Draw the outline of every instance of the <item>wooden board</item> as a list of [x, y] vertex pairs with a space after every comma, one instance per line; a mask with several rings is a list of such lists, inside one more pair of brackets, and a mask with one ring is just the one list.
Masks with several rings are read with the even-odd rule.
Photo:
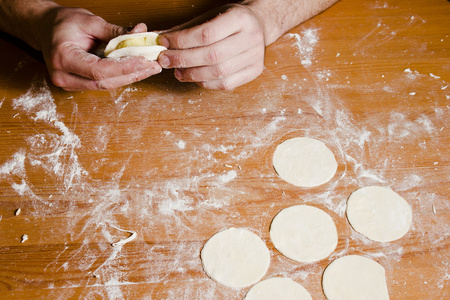
[[[267, 48], [265, 72], [253, 82], [229, 92], [209, 91], [192, 84], [178, 83], [170, 70], [134, 85], [107, 92], [65, 92], [50, 83], [45, 66], [37, 53], [4, 36], [0, 42], [0, 299], [242, 299], [249, 288], [231, 289], [214, 282], [203, 272], [200, 255], [203, 243], [216, 232], [231, 227], [244, 227], [256, 233], [265, 241], [271, 252], [271, 265], [265, 277], [286, 276], [303, 285], [315, 299], [325, 299], [320, 282], [325, 266], [342, 255], [357, 254], [372, 258], [385, 268], [390, 299], [446, 299], [450, 297], [449, 279], [450, 143], [450, 3], [444, 0], [376, 1], [342, 0], [327, 11], [295, 28]], [[339, 236], [338, 246], [331, 256], [317, 263], [303, 264], [285, 258], [274, 247], [269, 237], [270, 220], [282, 209], [295, 204], [313, 205], [329, 213], [337, 225]], [[413, 224], [406, 237], [391, 243], [373, 242], [352, 230], [345, 216], [345, 201], [356, 188], [369, 185], [388, 186], [406, 199], [413, 208]], [[308, 136], [324, 141], [334, 153], [339, 164], [337, 174], [330, 182], [315, 188], [298, 188], [280, 180], [272, 166], [272, 154], [279, 143], [294, 136]], [[199, 1], [135, 1], [129, 2], [59, 1], [67, 5], [84, 7], [112, 22], [126, 26], [145, 20], [151, 29], [163, 29], [195, 16], [218, 4]], [[137, 232], [137, 238], [117, 249], [110, 245], [130, 235], [115, 228]], [[23, 234], [28, 235], [28, 241], [20, 243]]]

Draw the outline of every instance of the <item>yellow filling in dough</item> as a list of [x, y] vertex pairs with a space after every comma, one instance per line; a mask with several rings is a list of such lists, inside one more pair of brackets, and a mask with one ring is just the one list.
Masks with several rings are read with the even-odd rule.
[[157, 43], [156, 38], [150, 37], [138, 37], [136, 38], [131, 38], [120, 42], [116, 47], [116, 49], [119, 49], [129, 47], [149, 46], [153, 46], [157, 45]]

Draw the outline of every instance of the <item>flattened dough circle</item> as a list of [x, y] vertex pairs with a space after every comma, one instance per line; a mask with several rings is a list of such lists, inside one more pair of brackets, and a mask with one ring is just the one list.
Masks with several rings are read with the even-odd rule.
[[[106, 57], [114, 57], [116, 58], [128, 56], [143, 56], [150, 60], [157, 60], [158, 56], [163, 51], [168, 49], [158, 44], [157, 43], [158, 34], [153, 32], [146, 32], [142, 33], [139, 33], [122, 35], [110, 40], [106, 47], [104, 52]], [[124, 44], [124, 47], [121, 47], [121, 44]], [[137, 41], [139, 42], [133, 42], [133, 40]], [[146, 42], [143, 42], [144, 38]], [[145, 45], [139, 45], [143, 43]]]
[[288, 278], [275, 277], [260, 282], [253, 286], [248, 292], [244, 300], [312, 300], [312, 298], [308, 291], [301, 285], [292, 280]]
[[368, 238], [375, 241], [382, 242], [389, 242], [402, 238], [408, 231], [412, 221], [412, 211], [410, 205], [399, 195], [387, 187], [373, 186], [369, 186], [358, 189], [351, 194], [347, 202], [347, 217], [349, 222], [354, 229]]
[[355, 255], [348, 255], [335, 260], [325, 269], [322, 281], [324, 292], [328, 300], [388, 300], [389, 296], [386, 284], [384, 268], [376, 262], [366, 257]]
[[336, 172], [338, 164], [332, 151], [322, 142], [315, 139], [304, 137], [296, 137], [282, 142], [276, 149], [273, 156], [273, 165], [276, 171], [282, 179], [294, 185], [301, 187], [311, 187], [318, 186], [327, 182], [333, 177]]
[[201, 258], [205, 272], [213, 279], [226, 286], [236, 288], [249, 286], [257, 282], [264, 276], [268, 269], [270, 262], [270, 253], [264, 242], [255, 234], [243, 228], [231, 228], [220, 232], [211, 237], [205, 244], [201, 252]]
[[338, 240], [337, 229], [331, 217], [322, 210], [315, 207], [304, 205], [297, 205], [283, 209], [277, 214], [273, 220], [270, 229], [270, 233], [271, 239], [274, 245], [282, 254], [291, 259], [301, 262], [313, 262], [318, 261], [327, 257], [335, 250]]

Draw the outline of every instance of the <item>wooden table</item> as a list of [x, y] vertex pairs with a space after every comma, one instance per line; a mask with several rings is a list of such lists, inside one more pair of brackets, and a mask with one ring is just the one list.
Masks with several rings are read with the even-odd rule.
[[[231, 92], [210, 91], [176, 81], [170, 71], [133, 85], [108, 92], [66, 92], [52, 85], [40, 57], [16, 41], [4, 37], [0, 42], [0, 299], [242, 299], [249, 288], [231, 289], [214, 282], [203, 271], [199, 254], [206, 240], [221, 230], [232, 227], [244, 227], [259, 235], [271, 250], [271, 265], [265, 277], [286, 276], [303, 285], [315, 299], [325, 299], [321, 285], [322, 270], [333, 260], [346, 254], [358, 254], [374, 259], [386, 269], [387, 284], [391, 299], [448, 299], [450, 295], [449, 227], [450, 215], [450, 2], [443, 0], [363, 0], [342, 0], [327, 11], [297, 27], [267, 48], [265, 71], [258, 79]], [[337, 225], [339, 236], [338, 247], [329, 258], [313, 264], [298, 263], [281, 256], [268, 237], [271, 219], [282, 209], [297, 204], [313, 205], [329, 213]], [[406, 199], [413, 208], [413, 225], [405, 238], [389, 243], [372, 242], [352, 229], [345, 217], [346, 200], [352, 191], [367, 185], [388, 186]], [[295, 136], [308, 136], [324, 141], [334, 153], [339, 164], [337, 174], [330, 182], [315, 188], [298, 188], [280, 180], [272, 166], [272, 155], [279, 142]], [[217, 4], [197, 1], [109, 1], [105, 6], [89, 1], [59, 1], [63, 4], [84, 7], [112, 22], [126, 26], [142, 21], [147, 22], [150, 29], [163, 29], [189, 19]], [[136, 232], [137, 238], [119, 248], [110, 245], [131, 235], [120, 230]], [[24, 233], [29, 239], [21, 243]]]

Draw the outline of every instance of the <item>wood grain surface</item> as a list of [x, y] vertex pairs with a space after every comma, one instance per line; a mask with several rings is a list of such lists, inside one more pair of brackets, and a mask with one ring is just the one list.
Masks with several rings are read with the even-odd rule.
[[[199, 254], [205, 241], [215, 233], [230, 227], [244, 227], [259, 235], [271, 250], [271, 265], [265, 277], [284, 276], [302, 284], [315, 299], [325, 299], [321, 284], [322, 273], [330, 262], [344, 255], [359, 254], [377, 261], [385, 268], [390, 299], [450, 299], [449, 235], [450, 231], [450, 2], [443, 0], [342, 0], [325, 12], [295, 28], [267, 48], [264, 73], [254, 81], [229, 92], [203, 90], [196, 85], [176, 82], [171, 70], [132, 85], [108, 92], [66, 92], [52, 85], [40, 55], [10, 37], [2, 35], [0, 44], [0, 299], [243, 299], [249, 288], [231, 289], [214, 282], [203, 271]], [[303, 264], [287, 259], [275, 249], [269, 237], [270, 220], [282, 209], [297, 204], [309, 204], [330, 213], [338, 228], [339, 242], [331, 256], [317, 263]], [[413, 209], [413, 223], [408, 234], [399, 240], [388, 243], [373, 242], [353, 230], [345, 217], [346, 198], [357, 188], [369, 185], [388, 186], [406, 199]], [[285, 139], [306, 136], [322, 140], [333, 151], [339, 164], [337, 173], [330, 182], [315, 188], [299, 188], [282, 181], [271, 166], [274, 148]], [[166, 29], [227, 1], [85, 1], [59, 1], [65, 5], [84, 7], [114, 23], [126, 26], [145, 21], [151, 29]], [[115, 228], [137, 232], [137, 238], [119, 248], [110, 245], [130, 235]], [[24, 233], [29, 239], [21, 242]]]

